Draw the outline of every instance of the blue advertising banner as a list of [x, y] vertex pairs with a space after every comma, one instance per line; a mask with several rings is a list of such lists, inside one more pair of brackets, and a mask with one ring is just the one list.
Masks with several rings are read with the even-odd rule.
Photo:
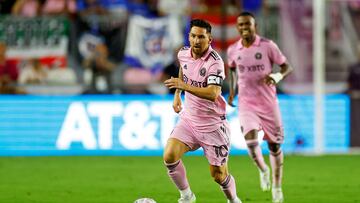
[[[160, 155], [168, 137], [176, 123], [178, 116], [172, 109], [172, 96], [128, 95], [121, 95], [117, 96], [0, 96], [0, 156], [7, 156], [89, 155]], [[314, 98], [310, 96], [294, 96], [280, 95], [279, 97], [285, 133], [285, 141], [283, 148], [286, 153], [309, 152], [314, 152]], [[324, 145], [325, 152], [346, 152], [349, 147], [349, 98], [345, 95], [326, 96], [325, 109], [325, 130]], [[228, 118], [232, 132], [232, 154], [246, 154], [246, 147], [237, 116], [237, 109], [228, 107]], [[199, 149], [195, 154], [203, 153]], [[262, 146], [266, 148], [263, 141]]]

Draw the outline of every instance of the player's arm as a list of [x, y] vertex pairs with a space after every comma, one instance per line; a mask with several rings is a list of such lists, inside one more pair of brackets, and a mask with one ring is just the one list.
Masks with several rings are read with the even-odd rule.
[[293, 71], [293, 67], [288, 63], [284, 63], [280, 65], [281, 71], [280, 69], [280, 73], [283, 75], [283, 79], [284, 78], [288, 75]]
[[171, 89], [175, 88], [179, 90], [183, 90], [201, 98], [209, 100], [214, 102], [221, 93], [221, 85], [223, 80], [221, 76], [214, 75], [210, 75], [208, 78], [208, 83], [207, 87], [202, 88], [198, 87], [195, 87], [185, 83], [181, 80], [178, 78], [171, 78], [167, 80], [164, 82], [167, 87]]
[[233, 103], [234, 98], [236, 94], [235, 89], [236, 91], [236, 69], [232, 67], [230, 67], [230, 84], [228, 100], [228, 104], [233, 107], [236, 106]]
[[[175, 90], [175, 91], [173, 103], [173, 108], [176, 113], [178, 113], [182, 110], [182, 106], [181, 97], [182, 90], [178, 89]], [[178, 79], [180, 79], [182, 82], [183, 80], [182, 67], [179, 68]]]
[[221, 93], [221, 86], [217, 85], [209, 85], [205, 88], [201, 88], [192, 86], [187, 84], [185, 84], [185, 88], [184, 91], [186, 91], [192, 94], [201, 98], [206, 99], [210, 101], [215, 102], [217, 98]]
[[[178, 78], [182, 81], [183, 81], [183, 78], [182, 67], [179, 68]], [[176, 89], [175, 92], [175, 96], [180, 96], [182, 92], [182, 90], [178, 89]]]
[[271, 85], [276, 84], [278, 83], [293, 71], [293, 69], [291, 65], [288, 63], [286, 62], [280, 65], [280, 72], [270, 74], [265, 77], [264, 81], [267, 85]]

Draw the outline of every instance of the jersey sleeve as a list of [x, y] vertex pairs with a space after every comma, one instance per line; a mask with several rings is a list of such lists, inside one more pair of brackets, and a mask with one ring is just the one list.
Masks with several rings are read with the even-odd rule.
[[279, 48], [274, 42], [270, 41], [269, 46], [269, 57], [272, 62], [276, 64], [280, 65], [286, 62], [287, 60], [286, 58], [280, 50]]
[[187, 47], [183, 47], [178, 51], [177, 56], [178, 59], [182, 57], [184, 51], [187, 50]]
[[178, 51], [177, 55], [177, 59], [182, 69], [182, 64], [183, 64], [182, 62], [185, 57], [186, 53], [190, 48], [186, 46], [184, 47], [183, 47]]
[[218, 60], [220, 61], [215, 61], [209, 68], [209, 72], [208, 76], [213, 75], [215, 75], [221, 77], [223, 81], [225, 78], [224, 64], [223, 61]]
[[207, 85], [213, 85], [222, 86], [223, 82], [225, 78], [224, 68], [224, 64], [223, 61], [215, 61], [209, 68], [209, 73], [207, 77]]

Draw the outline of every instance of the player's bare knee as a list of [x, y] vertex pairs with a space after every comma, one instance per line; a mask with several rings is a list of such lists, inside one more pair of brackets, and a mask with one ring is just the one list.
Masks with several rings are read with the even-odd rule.
[[179, 158], [176, 154], [175, 152], [171, 151], [165, 151], [163, 157], [164, 162], [168, 164], [170, 164], [176, 162]]
[[221, 170], [217, 171], [216, 171], [212, 173], [212, 176], [215, 182], [218, 182], [216, 183], [220, 184], [224, 181], [227, 176], [227, 173], [224, 171], [219, 171]]
[[255, 130], [252, 130], [247, 133], [246, 134], [244, 138], [246, 139], [244, 140], [257, 140], [257, 137], [258, 131], [254, 129]]
[[268, 147], [269, 149], [272, 153], [276, 153], [279, 152], [281, 145], [276, 143], [268, 143]]

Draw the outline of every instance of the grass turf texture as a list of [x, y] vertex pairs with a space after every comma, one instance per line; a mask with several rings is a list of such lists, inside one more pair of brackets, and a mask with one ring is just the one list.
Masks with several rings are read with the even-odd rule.
[[[108, 157], [0, 157], [0, 203], [26, 203], [30, 202], [47, 203], [131, 203], [136, 199], [142, 197], [152, 197], [159, 203], [172, 203], [177, 202], [178, 192], [167, 176], [161, 157]], [[283, 189], [286, 203], [351, 203], [360, 202], [360, 177], [359, 173], [360, 155], [329, 155], [327, 156], [286, 156]], [[197, 194], [197, 203], [225, 203], [226, 201], [218, 185], [210, 177], [208, 164], [204, 156], [187, 156], [183, 158], [187, 171], [192, 190]], [[244, 202], [259, 203], [271, 202], [271, 192], [261, 192], [259, 185], [258, 172], [247, 156], [230, 156], [229, 169], [237, 181], [238, 194]]]

